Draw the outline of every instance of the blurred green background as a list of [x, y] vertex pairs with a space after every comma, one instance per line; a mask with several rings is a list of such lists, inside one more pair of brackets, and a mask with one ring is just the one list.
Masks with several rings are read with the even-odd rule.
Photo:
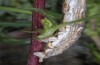
[[[20, 31], [23, 30], [29, 31], [31, 30], [32, 16], [32, 11], [31, 11], [34, 0], [0, 0], [0, 65], [26, 65], [28, 56], [30, 41], [31, 35], [26, 33]], [[90, 19], [86, 22], [84, 31], [81, 37], [78, 41], [79, 46], [81, 47], [80, 44], [89, 50], [91, 57], [88, 59], [92, 61], [87, 61], [87, 58], [85, 61], [82, 61], [82, 59], [80, 59], [82, 63], [78, 65], [83, 65], [86, 60], [87, 64], [88, 65], [99, 65], [100, 63], [100, 16], [95, 16], [91, 19]], [[46, 0], [46, 11], [48, 14], [49, 15], [53, 16], [57, 21], [61, 21], [62, 17], [62, 6], [63, 0]], [[100, 0], [87, 0], [87, 12], [86, 14], [88, 17], [96, 14], [99, 15], [100, 15]], [[46, 61], [42, 64], [45, 65], [46, 65], [52, 61]], [[80, 52], [84, 53], [87, 51], [81, 51]], [[56, 63], [52, 62], [57, 65], [58, 65], [59, 62]], [[63, 63], [65, 63], [66, 62], [65, 59]], [[78, 49], [75, 46], [76, 50]], [[72, 65], [74, 64], [70, 64], [68, 65]], [[81, 56], [84, 57], [84, 55]], [[53, 64], [49, 64], [52, 65], [54, 65]], [[71, 52], [73, 52], [72, 50]], [[72, 59], [74, 59], [73, 57]], [[79, 64], [75, 64], [77, 65]], [[76, 52], [75, 53], [76, 55]]]

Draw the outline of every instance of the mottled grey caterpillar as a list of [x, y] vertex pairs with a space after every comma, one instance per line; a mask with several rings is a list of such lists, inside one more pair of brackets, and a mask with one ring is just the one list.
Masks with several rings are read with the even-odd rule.
[[[42, 52], [37, 52], [33, 53], [34, 55], [39, 57], [39, 61], [42, 62], [44, 58], [45, 59], [48, 58], [52, 56], [55, 56], [62, 53], [63, 51], [67, 49], [76, 41], [77, 41], [80, 36], [82, 31], [84, 28], [84, 24], [81, 20], [81, 22], [79, 22], [67, 25], [65, 27], [61, 27], [59, 30], [59, 31], [56, 35], [46, 38], [40, 40], [46, 43], [47, 43], [48, 48], [44, 49], [44, 51]], [[65, 22], [67, 21], [68, 22], [84, 18], [85, 17], [86, 7], [86, 0], [65, 0], [63, 6], [64, 19], [62, 20]]]

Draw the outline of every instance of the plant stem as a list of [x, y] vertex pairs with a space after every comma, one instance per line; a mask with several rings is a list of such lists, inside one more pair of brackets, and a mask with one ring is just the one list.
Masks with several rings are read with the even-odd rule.
[[[34, 34], [32, 34], [32, 36], [31, 43], [29, 56], [28, 63], [27, 65], [40, 65], [39, 58], [33, 55], [34, 52], [37, 52], [42, 51], [43, 43], [35, 40], [33, 38]], [[34, 11], [32, 14], [33, 18], [32, 16], [32, 30], [35, 30], [41, 28], [42, 24], [41, 23], [41, 19], [45, 18], [40, 14]], [[43, 10], [44, 10], [45, 6], [45, 1], [43, 0], [34, 0], [34, 4], [32, 5], [36, 8], [39, 8]]]

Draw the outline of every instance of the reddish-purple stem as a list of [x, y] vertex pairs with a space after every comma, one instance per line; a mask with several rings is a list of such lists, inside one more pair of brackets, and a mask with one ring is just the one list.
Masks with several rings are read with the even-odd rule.
[[[26, 65], [40, 65], [39, 58], [33, 55], [34, 52], [42, 51], [43, 43], [35, 40], [34, 41], [33, 37], [31, 40], [30, 52], [29, 53], [28, 64]], [[41, 20], [42, 19], [45, 17], [40, 14], [36, 12], [33, 12], [32, 15], [32, 30], [36, 30], [42, 27]], [[45, 7], [45, 1], [43, 0], [34, 0], [34, 2], [33, 7], [42, 9], [43, 11]], [[34, 36], [34, 34], [32, 34], [32, 37]]]

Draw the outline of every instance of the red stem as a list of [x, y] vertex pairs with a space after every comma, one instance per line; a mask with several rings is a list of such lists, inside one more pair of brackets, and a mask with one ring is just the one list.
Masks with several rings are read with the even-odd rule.
[[[33, 55], [33, 53], [38, 51], [42, 51], [43, 43], [35, 40], [33, 39], [31, 39], [31, 43], [29, 56], [28, 63], [27, 65], [40, 65], [39, 58]], [[41, 26], [41, 19], [43, 19], [45, 17], [40, 14], [36, 12], [33, 12], [32, 17], [32, 30], [35, 30], [41, 28], [42, 24]], [[44, 10], [45, 6], [45, 1], [43, 0], [34, 0], [34, 5], [32, 5], [36, 8], [39, 8], [43, 10]], [[34, 35], [35, 34], [32, 34], [32, 38]]]

